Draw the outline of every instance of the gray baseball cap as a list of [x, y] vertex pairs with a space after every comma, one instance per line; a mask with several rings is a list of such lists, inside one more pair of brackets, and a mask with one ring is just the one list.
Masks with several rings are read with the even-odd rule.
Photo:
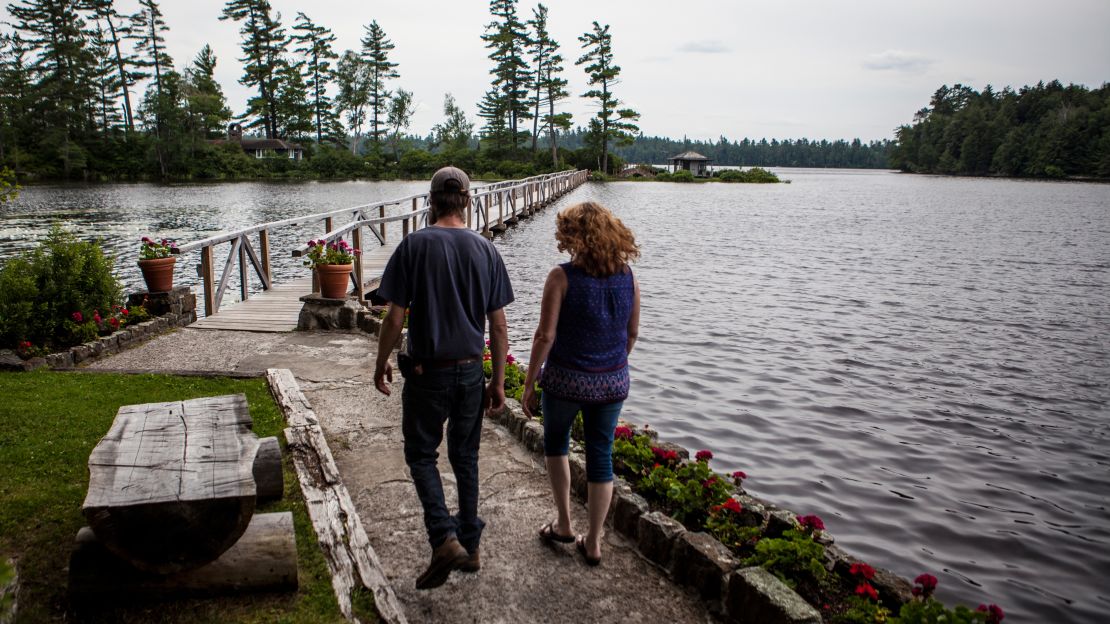
[[468, 175], [459, 168], [449, 166], [440, 169], [433, 175], [430, 188], [431, 192], [454, 191], [465, 192], [469, 190], [470, 182]]

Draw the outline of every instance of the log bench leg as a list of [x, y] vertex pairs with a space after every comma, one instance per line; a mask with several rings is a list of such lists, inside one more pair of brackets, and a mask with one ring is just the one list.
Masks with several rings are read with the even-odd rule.
[[283, 497], [284, 486], [280, 447], [277, 437], [260, 438], [252, 469], [257, 491], [256, 497], [259, 502], [279, 500]]
[[297, 589], [297, 557], [292, 513], [287, 512], [254, 515], [246, 531], [234, 545], [216, 560], [195, 569], [164, 575], [142, 572], [110, 553], [97, 539], [89, 527], [82, 528], [78, 533], [75, 547], [70, 559], [69, 590], [73, 600], [86, 603], [125, 598], [157, 599], [220, 595], [254, 591], [293, 591]]

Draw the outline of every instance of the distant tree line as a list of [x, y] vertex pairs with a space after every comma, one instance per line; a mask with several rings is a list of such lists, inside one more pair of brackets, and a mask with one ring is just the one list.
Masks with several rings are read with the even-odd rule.
[[[477, 130], [450, 93], [444, 97], [444, 117], [425, 141], [411, 141], [408, 132], [415, 109], [415, 94], [396, 85], [401, 73], [390, 55], [396, 47], [376, 20], [369, 23], [357, 49], [338, 52], [334, 33], [299, 11], [290, 25], [264, 0], [227, 0], [218, 18], [239, 25], [242, 74], [239, 82], [253, 91], [243, 111], [230, 111], [220, 84], [214, 78], [217, 58], [206, 44], [189, 64], [180, 65], [166, 52], [169, 30], [157, 0], [140, 0], [134, 14], [119, 13], [115, 0], [14, 0], [7, 5], [12, 22], [0, 25], [0, 163], [26, 178], [51, 179], [236, 178], [275, 175], [295, 177], [423, 175], [439, 164], [451, 162], [491, 175], [524, 175], [569, 167], [609, 168], [610, 147], [627, 145], [638, 132], [636, 112], [623, 105], [614, 92], [621, 70], [615, 63], [609, 26], [596, 23], [579, 38], [581, 54], [575, 64], [584, 68], [590, 88], [580, 96], [593, 100], [599, 111], [587, 122], [587, 140], [572, 153], [559, 149], [561, 133], [571, 127], [572, 116], [562, 108], [569, 97], [560, 47], [548, 30], [548, 8], [537, 4], [527, 22], [517, 14], [517, 0], [490, 0], [491, 21], [482, 35], [492, 64], [490, 87], [478, 105], [482, 126]], [[238, 121], [257, 137], [303, 143], [305, 161], [250, 156], [231, 141], [220, 142], [230, 121]]]
[[1068, 177], [1089, 177], [1110, 178], [1110, 83], [1092, 91], [1081, 85], [1063, 85], [1056, 80], [1015, 91], [1008, 87], [997, 92], [989, 85], [980, 92], [963, 85], [943, 86], [934, 93], [928, 106], [918, 111], [911, 124], [901, 126], [897, 131], [897, 144], [891, 155], [891, 166], [910, 172], [968, 175], [990, 175], [1055, 178]]
[[[628, 162], [660, 165], [667, 164], [669, 158], [686, 151], [694, 151], [713, 160], [712, 164], [730, 166], [846, 168], [889, 168], [888, 159], [894, 143], [890, 140], [862, 142], [857, 138], [851, 141], [842, 140], [774, 139], [752, 139], [730, 140], [723, 136], [716, 141], [689, 140], [655, 136], [639, 136], [632, 144], [616, 148], [615, 153]], [[567, 147], [572, 149], [581, 136], [581, 130], [577, 133], [567, 136]]]

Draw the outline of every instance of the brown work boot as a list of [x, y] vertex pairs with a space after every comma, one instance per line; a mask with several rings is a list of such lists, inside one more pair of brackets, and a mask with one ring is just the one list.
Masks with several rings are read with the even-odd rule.
[[468, 558], [458, 567], [458, 570], [462, 572], [466, 572], [470, 573], [479, 571], [481, 567], [480, 556], [480, 548], [476, 547], [474, 551], [470, 553]]
[[452, 571], [458, 568], [469, 559], [468, 553], [459, 543], [456, 537], [452, 536], [443, 541], [445, 542], [434, 549], [431, 560], [427, 569], [416, 581], [415, 588], [422, 590], [438, 587], [444, 584]]

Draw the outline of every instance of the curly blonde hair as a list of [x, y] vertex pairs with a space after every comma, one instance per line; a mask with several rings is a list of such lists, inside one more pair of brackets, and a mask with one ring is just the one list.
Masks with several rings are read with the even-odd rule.
[[631, 231], [606, 208], [595, 202], [585, 202], [566, 208], [557, 215], [556, 235], [559, 250], [570, 253], [572, 263], [594, 277], [607, 277], [622, 271], [627, 264], [641, 255]]

